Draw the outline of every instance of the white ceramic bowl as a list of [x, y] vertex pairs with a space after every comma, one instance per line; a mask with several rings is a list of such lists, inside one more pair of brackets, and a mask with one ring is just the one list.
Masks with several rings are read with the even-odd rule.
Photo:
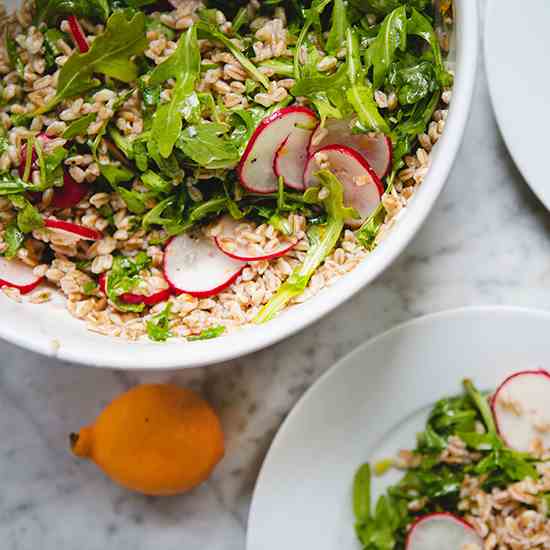
[[[106, 337], [87, 331], [85, 324], [72, 318], [65, 309], [61, 301], [41, 305], [17, 304], [0, 293], [0, 307], [3, 313], [0, 319], [0, 337], [28, 349], [64, 360], [94, 366], [133, 369], [176, 368], [201, 366], [238, 357], [270, 345], [298, 331], [337, 307], [370, 282], [392, 263], [409, 242], [427, 217], [446, 180], [460, 145], [468, 116], [476, 74], [479, 37], [477, 3], [473, 0], [455, 0], [455, 69], [456, 75], [452, 101], [445, 131], [435, 151], [429, 173], [397, 225], [383, 243], [368, 258], [365, 262], [314, 298], [299, 306], [291, 308], [267, 325], [247, 328], [217, 339], [186, 344], [176, 341], [160, 344], [145, 342], [130, 343], [124, 340]], [[15, 0], [6, 0], [7, 7], [13, 7]]]

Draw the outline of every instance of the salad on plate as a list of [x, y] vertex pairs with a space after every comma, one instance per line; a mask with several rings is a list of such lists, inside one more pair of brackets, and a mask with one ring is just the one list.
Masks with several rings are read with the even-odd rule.
[[[362, 547], [367, 550], [509, 550], [550, 549], [550, 373], [543, 370], [518, 372], [506, 378], [490, 396], [479, 391], [470, 380], [463, 380], [463, 395], [439, 400], [430, 412], [424, 431], [418, 434], [416, 449], [399, 451], [397, 458], [361, 466], [355, 475], [353, 507], [356, 519], [356, 532]], [[378, 498], [375, 508], [371, 508], [371, 474], [381, 475], [393, 467], [405, 470], [403, 478]]]
[[192, 340], [213, 338], [242, 326], [269, 321], [287, 307], [305, 301], [362, 262], [379, 243], [407, 205], [429, 168], [430, 154], [444, 129], [453, 78], [446, 61], [452, 24], [452, 4], [448, 1], [433, 4], [427, 0], [311, 0], [228, 2], [224, 0], [27, 0], [16, 14], [0, 9], [0, 286], [7, 297], [37, 303], [50, 301], [57, 290], [64, 298], [68, 311], [93, 331], [110, 336], [161, 341], [173, 338]]

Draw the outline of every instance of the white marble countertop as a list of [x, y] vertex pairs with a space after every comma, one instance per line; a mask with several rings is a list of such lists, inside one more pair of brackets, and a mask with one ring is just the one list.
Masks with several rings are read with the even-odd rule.
[[[297, 399], [329, 366], [360, 343], [395, 324], [431, 312], [467, 305], [500, 304], [550, 308], [549, 216], [530, 191], [512, 163], [496, 127], [482, 67], [468, 129], [452, 175], [429, 220], [397, 263], [374, 283], [328, 317], [279, 345], [229, 364], [179, 373], [138, 375], [62, 365], [0, 342], [0, 537], [2, 550], [95, 550], [99, 549], [166, 550], [244, 550], [246, 520], [251, 494], [260, 463], [278, 426]], [[67, 433], [94, 418], [103, 404], [133, 383], [154, 380], [172, 380], [198, 388], [221, 412], [227, 439], [227, 455], [210, 482], [184, 497], [158, 499], [135, 496], [112, 485], [92, 464], [75, 461], [67, 451]]]

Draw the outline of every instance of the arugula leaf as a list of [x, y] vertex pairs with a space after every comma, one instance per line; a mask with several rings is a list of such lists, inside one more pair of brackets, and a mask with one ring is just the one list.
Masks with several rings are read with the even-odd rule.
[[25, 181], [21, 178], [8, 173], [0, 173], [0, 196], [19, 194], [26, 191], [30, 192], [43, 190], [41, 185], [35, 185]]
[[117, 188], [117, 191], [126, 205], [129, 211], [135, 214], [140, 215], [144, 214], [148, 210], [146, 202], [146, 198], [143, 194], [133, 190], [129, 190], [121, 186]]
[[23, 244], [24, 240], [24, 234], [19, 228], [16, 223], [11, 223], [6, 229], [3, 236], [4, 241], [7, 246], [3, 253], [4, 257], [8, 259], [12, 259], [16, 256], [18, 251]]
[[163, 311], [156, 315], [146, 323], [146, 328], [148, 336], [151, 340], [158, 342], [163, 342], [169, 339], [172, 335], [170, 331], [170, 319], [172, 304], [168, 302]]
[[141, 175], [141, 180], [144, 185], [151, 191], [155, 194], [169, 193], [173, 188], [171, 183], [163, 179], [162, 177], [151, 170], [149, 170]]
[[43, 227], [44, 223], [43, 219], [39, 212], [23, 195], [14, 195], [9, 197], [13, 205], [18, 209], [17, 220], [17, 227], [24, 233], [29, 233], [36, 229]]
[[271, 59], [260, 62], [259, 66], [267, 68], [272, 70], [275, 75], [290, 77], [294, 77], [294, 69], [292, 64], [282, 60], [278, 59]]
[[216, 41], [221, 42], [224, 47], [228, 49], [242, 66], [250, 75], [255, 80], [261, 83], [266, 89], [269, 88], [269, 79], [262, 73], [258, 69], [237, 47], [233, 42], [222, 33], [217, 30], [203, 21], [201, 21], [197, 24], [199, 31]]
[[357, 471], [354, 478], [353, 491], [353, 508], [355, 517], [358, 522], [367, 522], [370, 518], [370, 509], [371, 493], [370, 489], [371, 485], [371, 472], [369, 463], [364, 463]]
[[358, 241], [362, 246], [368, 250], [372, 250], [374, 247], [375, 240], [381, 227], [384, 223], [386, 212], [384, 206], [380, 203], [359, 229], [355, 233]]
[[134, 153], [133, 142], [128, 138], [124, 136], [114, 127], [110, 127], [108, 131], [115, 145], [118, 149], [120, 151], [129, 159], [134, 159]]
[[99, 73], [127, 83], [136, 79], [138, 75], [138, 69], [136, 65], [130, 58], [135, 55], [141, 55], [147, 46], [147, 39], [145, 33], [145, 15], [139, 11], [128, 20], [129, 13], [124, 11], [117, 11], [107, 21], [106, 30], [93, 41], [88, 52], [84, 53], [74, 53], [63, 66], [60, 72], [58, 81], [57, 92], [54, 98], [44, 106], [37, 110], [35, 114], [43, 114], [51, 110], [62, 101], [83, 94], [99, 85], [99, 81], [93, 77], [93, 73]]
[[58, 41], [65, 38], [65, 34], [59, 30], [55, 28], [49, 28], [44, 34], [44, 57], [46, 62], [46, 66], [47, 70], [51, 70], [56, 68], [56, 58], [61, 55], [61, 51], [59, 49], [57, 45]]
[[62, 138], [69, 140], [73, 139], [78, 136], [82, 135], [86, 135], [87, 130], [91, 123], [95, 121], [97, 117], [97, 113], [92, 112], [76, 120], [69, 125], [63, 134]]
[[100, 171], [103, 177], [105, 177], [110, 184], [116, 189], [119, 184], [126, 182], [132, 179], [134, 175], [131, 171], [123, 166], [115, 164], [100, 164]]
[[384, 83], [387, 74], [397, 50], [405, 51], [407, 44], [407, 14], [405, 6], [400, 6], [387, 15], [381, 25], [377, 38], [368, 48], [366, 54], [366, 61], [367, 69], [373, 65], [373, 85], [375, 89], [380, 89]]
[[392, 141], [394, 145], [393, 150], [393, 167], [394, 171], [403, 165], [402, 157], [410, 151], [412, 142], [419, 133], [423, 132], [431, 119], [440, 99], [440, 91], [435, 91], [431, 97], [427, 97], [415, 104], [412, 110], [406, 113], [402, 121], [392, 130], [391, 135]]
[[411, 11], [411, 16], [408, 23], [408, 33], [422, 37], [430, 46], [433, 54], [437, 77], [441, 86], [450, 86], [453, 80], [451, 75], [445, 68], [439, 43], [437, 36], [433, 27], [426, 17], [414, 8]]
[[142, 312], [145, 306], [144, 304], [128, 304], [120, 299], [121, 295], [135, 290], [139, 285], [141, 281], [140, 272], [149, 267], [151, 260], [144, 252], [139, 252], [133, 259], [123, 256], [115, 256], [111, 270], [106, 278], [105, 291], [108, 298], [120, 311], [131, 312]]
[[348, 76], [351, 85], [346, 93], [346, 97], [353, 107], [357, 115], [359, 120], [366, 130], [371, 130], [381, 132], [388, 134], [390, 131], [388, 124], [380, 114], [374, 98], [372, 86], [362, 83], [364, 80], [364, 69], [361, 64], [357, 34], [352, 29], [348, 29], [346, 36]]
[[345, 42], [346, 36], [346, 30], [349, 26], [348, 19], [347, 21], [346, 7], [343, 0], [334, 0], [332, 15], [332, 23], [325, 47], [327, 51], [333, 53], [339, 51]]
[[296, 268], [267, 304], [261, 310], [253, 322], [259, 324], [270, 320], [286, 306], [291, 299], [301, 294], [306, 288], [312, 275], [326, 257], [330, 254], [340, 237], [344, 224], [344, 219], [356, 217], [356, 212], [352, 209], [344, 206], [343, 189], [342, 185], [335, 175], [327, 170], [321, 170], [317, 174], [322, 186], [329, 191], [328, 197], [322, 201], [327, 213], [328, 219], [325, 226], [315, 226], [307, 232], [311, 242], [304, 262]]
[[428, 61], [422, 61], [408, 66], [401, 64], [394, 63], [390, 69], [388, 77], [388, 82], [396, 89], [399, 102], [402, 105], [408, 105], [416, 103], [429, 94], [440, 89], [436, 80], [434, 67], [432, 63]]
[[177, 145], [184, 153], [188, 157], [201, 166], [211, 169], [218, 169], [222, 168], [229, 169], [234, 168], [237, 164], [240, 158], [239, 150], [231, 141], [220, 137], [227, 133], [228, 127], [225, 125], [208, 122], [204, 122], [200, 124], [189, 126], [181, 132]]
[[1, 156], [8, 150], [9, 144], [9, 140], [7, 136], [7, 132], [5, 128], [0, 128], [0, 156]]
[[220, 325], [204, 329], [199, 335], [189, 336], [187, 338], [188, 341], [196, 341], [212, 339], [216, 338], [220, 336], [224, 333], [226, 329], [224, 325]]
[[86, 295], [90, 295], [94, 294], [98, 287], [97, 281], [89, 280], [83, 283], [82, 288], [84, 294]]
[[17, 42], [5, 32], [6, 50], [8, 57], [8, 61], [11, 67], [17, 71], [19, 77], [22, 78], [24, 77], [24, 64], [19, 55], [17, 51]]
[[108, 0], [36, 0], [36, 15], [39, 22], [55, 22], [61, 17], [69, 15], [75, 15], [81, 17], [100, 18], [103, 22], [107, 19], [110, 10]]
[[152, 138], [157, 144], [161, 157], [168, 158], [171, 154], [182, 128], [182, 119], [181, 110], [188, 96], [193, 93], [195, 84], [200, 74], [200, 55], [195, 24], [180, 38], [176, 51], [153, 71], [149, 80], [149, 85], [156, 86], [173, 77], [176, 81], [169, 103], [160, 106], [153, 117]]
[[300, 60], [301, 52], [311, 27], [315, 26], [318, 30], [321, 26], [320, 21], [320, 17], [324, 10], [333, 0], [312, 0], [310, 8], [301, 10], [305, 19], [300, 31], [300, 33], [296, 41], [294, 59], [293, 63], [294, 69], [294, 76], [297, 80], [301, 77]]

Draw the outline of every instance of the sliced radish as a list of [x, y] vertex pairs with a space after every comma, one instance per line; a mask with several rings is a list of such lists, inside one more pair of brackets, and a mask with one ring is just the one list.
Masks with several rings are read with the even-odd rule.
[[406, 541], [406, 550], [462, 550], [470, 545], [481, 550], [483, 549], [483, 541], [472, 527], [462, 519], [449, 513], [433, 513], [417, 520], [410, 529]]
[[285, 185], [292, 188], [300, 191], [305, 188], [303, 178], [305, 167], [308, 157], [308, 149], [313, 130], [301, 127], [296, 127], [283, 142], [278, 149], [274, 158], [273, 170], [277, 178], [283, 176]]
[[297, 239], [292, 237], [283, 238], [276, 247], [269, 250], [265, 249], [259, 250], [251, 244], [243, 243], [243, 239], [239, 238], [238, 231], [238, 227], [243, 224], [229, 216], [224, 216], [218, 223], [217, 227], [220, 231], [218, 235], [214, 238], [216, 244], [223, 253], [234, 259], [244, 261], [252, 261], [267, 260], [279, 257], [285, 254], [297, 244]]
[[508, 446], [518, 451], [529, 452], [534, 441], [538, 438], [544, 449], [550, 449], [550, 373], [543, 370], [534, 370], [515, 373], [502, 382], [492, 397], [491, 406], [496, 425], [501, 436]]
[[355, 208], [362, 218], [345, 220], [347, 224], [353, 227], [359, 226], [376, 208], [380, 202], [384, 190], [381, 182], [362, 155], [349, 147], [337, 145], [330, 145], [316, 152], [309, 158], [304, 175], [304, 181], [307, 188], [318, 184], [318, 180], [315, 174], [320, 168], [320, 164], [327, 163], [328, 167], [342, 183], [344, 190], [344, 201], [346, 206]]
[[86, 53], [89, 49], [89, 45], [87, 39], [81, 26], [78, 20], [73, 14], [68, 17], [69, 28], [74, 41], [78, 48], [81, 53]]
[[[144, 295], [132, 293], [125, 293], [119, 296], [120, 300], [129, 304], [143, 304], [149, 306], [153, 306], [161, 302], [168, 300], [172, 294], [171, 288], [167, 288], [150, 295]], [[104, 294], [106, 294], [107, 275], [104, 273], [99, 276], [98, 282], [100, 291]]]
[[383, 177], [389, 172], [392, 162], [392, 143], [389, 137], [381, 133], [353, 134], [350, 125], [350, 121], [334, 119], [328, 119], [324, 128], [318, 127], [312, 135], [309, 147], [309, 153], [311, 154], [329, 145], [344, 145], [355, 149], [363, 155], [366, 159], [379, 178]]
[[82, 239], [95, 241], [103, 238], [103, 234], [96, 230], [81, 225], [66, 221], [48, 218], [44, 220], [45, 227], [52, 231], [54, 231], [63, 234], [69, 235], [74, 238], [78, 238]]
[[52, 208], [61, 209], [70, 208], [78, 204], [88, 194], [90, 187], [84, 183], [77, 183], [68, 173], [64, 173], [63, 179], [64, 183], [63, 187], [55, 188], [53, 198], [51, 204]]
[[182, 234], [171, 239], [166, 246], [164, 260], [164, 274], [166, 279], [176, 293], [186, 293], [200, 298], [204, 298], [218, 294], [235, 281], [245, 266], [245, 262], [231, 258], [218, 249], [213, 240], [202, 236], [196, 237], [186, 234]]
[[[64, 184], [63, 187], [58, 187], [54, 189], [54, 193], [51, 204], [52, 208], [60, 209], [71, 208], [80, 202], [87, 194], [90, 188], [88, 184], [84, 183], [78, 183], [71, 177], [69, 173], [64, 172], [63, 180]], [[21, 158], [18, 170], [20, 177], [24, 176], [26, 164], [27, 144], [21, 148], [20, 158]], [[32, 157], [31, 172], [39, 169], [37, 161], [37, 154], [33, 148]], [[31, 199], [37, 202], [41, 200], [42, 192], [31, 193]], [[49, 142], [50, 138], [45, 134], [40, 134], [36, 137], [43, 143]]]
[[18, 289], [21, 294], [26, 294], [32, 291], [42, 282], [43, 277], [38, 277], [33, 273], [33, 269], [20, 261], [15, 259], [13, 260], [9, 260], [3, 257], [0, 257], [0, 287], [9, 287]]
[[[296, 106], [283, 108], [263, 119], [253, 134], [244, 152], [238, 167], [238, 174], [243, 187], [255, 193], [271, 193], [276, 191], [278, 187], [278, 178], [274, 170], [275, 157], [284, 141], [292, 135], [291, 146], [302, 144], [303, 151], [292, 152], [285, 161], [281, 157], [280, 168], [282, 175], [289, 178], [289, 185], [303, 188], [299, 171], [301, 154], [306, 156], [307, 140], [317, 123], [317, 118], [313, 111], [305, 107]], [[287, 156], [286, 152], [283, 156]]]

